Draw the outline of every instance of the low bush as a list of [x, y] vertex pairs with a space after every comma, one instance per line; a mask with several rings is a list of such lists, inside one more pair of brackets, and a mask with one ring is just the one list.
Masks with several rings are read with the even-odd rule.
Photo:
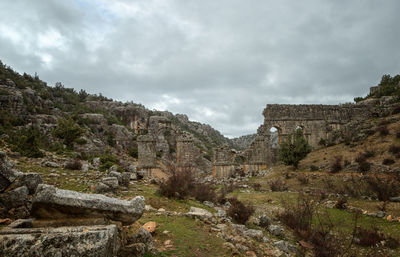
[[296, 205], [289, 205], [286, 203], [284, 203], [284, 211], [277, 216], [285, 225], [294, 230], [297, 234], [304, 235], [304, 233], [310, 230], [314, 213], [316, 209], [315, 203], [308, 197], [300, 193]]
[[252, 184], [252, 186], [255, 191], [261, 191], [262, 187], [263, 186], [259, 183], [256, 183]]
[[335, 208], [343, 210], [344, 209], [346, 209], [347, 199], [346, 197], [342, 197], [340, 198], [339, 198], [335, 205]]
[[366, 159], [373, 157], [376, 155], [376, 151], [373, 149], [367, 149], [364, 151], [364, 155]]
[[191, 189], [190, 195], [192, 196], [198, 201], [202, 202], [207, 201], [216, 203], [217, 201], [217, 196], [214, 187], [208, 184], [196, 184], [192, 190]]
[[64, 143], [67, 147], [68, 149], [72, 150], [73, 148], [73, 144], [75, 141], [77, 139], [86, 131], [78, 125], [72, 118], [66, 119], [62, 118], [58, 120], [57, 128], [54, 131], [54, 135], [62, 139], [63, 139]]
[[234, 221], [240, 224], [245, 224], [248, 220], [255, 210], [253, 206], [251, 205], [246, 205], [240, 201], [236, 198], [231, 198], [227, 200], [229, 201], [231, 205], [229, 209], [227, 211], [227, 215], [231, 217]]
[[158, 192], [162, 195], [171, 198], [183, 199], [189, 196], [190, 192], [194, 187], [194, 178], [192, 174], [192, 168], [188, 167], [179, 169], [173, 166], [168, 168], [168, 171], [171, 175], [167, 180], [160, 183]]
[[296, 178], [297, 178], [298, 182], [299, 181], [301, 185], [305, 185], [309, 184], [309, 176], [302, 174], [298, 174]]
[[318, 171], [320, 169], [315, 165], [311, 165], [310, 168], [310, 170], [314, 172], [314, 171]]
[[325, 225], [320, 222], [319, 226], [315, 228], [312, 224], [317, 210], [316, 202], [311, 198], [300, 193], [295, 205], [284, 203], [284, 211], [278, 214], [278, 218], [287, 226], [292, 229], [300, 237], [314, 245], [312, 249], [316, 257], [329, 257], [338, 255], [340, 247], [335, 243], [337, 240], [331, 232], [333, 227], [332, 225]]
[[389, 131], [386, 125], [382, 125], [378, 127], [377, 126], [376, 132], [379, 133], [380, 136], [385, 136], [389, 135]]
[[389, 148], [389, 152], [393, 154], [399, 154], [400, 152], [400, 146], [395, 145], [391, 145]]
[[286, 191], [288, 188], [286, 184], [282, 179], [278, 178], [279, 179], [275, 179], [271, 181], [270, 180], [269, 186], [270, 184], [270, 188], [273, 192], [277, 192]]
[[82, 164], [79, 159], [75, 159], [68, 161], [65, 165], [65, 169], [76, 170], [81, 170], [82, 166]]
[[341, 156], [335, 156], [333, 162], [332, 161], [330, 172], [332, 173], [336, 173], [342, 170], [342, 161], [343, 157]]
[[376, 194], [377, 198], [381, 201], [388, 201], [390, 197], [393, 197], [400, 193], [400, 183], [396, 180], [393, 178], [381, 178], [377, 176], [368, 176], [367, 178], [367, 182], [371, 191], [372, 191]]
[[389, 158], [385, 158], [382, 162], [383, 165], [391, 165], [395, 163], [395, 161], [393, 159]]
[[39, 145], [45, 140], [42, 140], [43, 136], [40, 132], [40, 130], [36, 127], [31, 126], [30, 128], [23, 128], [15, 132], [10, 136], [8, 141], [11, 145], [11, 150], [18, 152], [22, 155], [28, 157], [35, 158], [39, 158], [44, 156], [43, 152], [41, 151]]
[[358, 171], [361, 172], [365, 172], [369, 171], [371, 167], [371, 163], [370, 163], [366, 161], [369, 155], [367, 155], [364, 153], [358, 155], [355, 160], [358, 164]]
[[360, 164], [359, 162], [358, 169], [361, 172], [366, 172], [370, 170], [371, 168], [371, 163], [367, 162], [361, 162]]
[[365, 247], [375, 246], [376, 245], [385, 239], [384, 234], [378, 231], [377, 228], [366, 229], [359, 227], [356, 232], [356, 236], [359, 240], [357, 241], [357, 245], [358, 244]]
[[138, 157], [138, 148], [136, 147], [131, 147], [129, 150], [129, 155], [132, 157], [137, 159]]
[[114, 165], [117, 165], [119, 162], [118, 158], [112, 155], [108, 154], [104, 154], [100, 156], [100, 160], [101, 166], [100, 164], [99, 170], [103, 172], [107, 170]]

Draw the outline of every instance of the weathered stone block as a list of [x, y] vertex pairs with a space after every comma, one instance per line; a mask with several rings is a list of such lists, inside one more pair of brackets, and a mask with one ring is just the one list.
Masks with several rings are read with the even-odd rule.
[[114, 190], [118, 188], [119, 184], [118, 179], [117, 177], [107, 177], [102, 179], [102, 183], [108, 186]]
[[28, 228], [6, 229], [0, 231], [0, 256], [29, 256], [33, 257], [52, 256], [80, 256], [95, 257], [99, 256], [110, 257], [117, 256], [120, 247], [117, 225], [108, 225], [106, 226], [86, 226], [70, 227], [48, 228]]
[[28, 188], [29, 192], [29, 194], [34, 194], [38, 186], [38, 185], [43, 183], [43, 181], [39, 173], [21, 173], [15, 181], [13, 185], [15, 184], [15, 187], [24, 186], [25, 186]]
[[35, 217], [49, 219], [71, 217], [105, 217], [112, 220], [120, 221], [125, 225], [131, 224], [141, 217], [143, 213], [145, 205], [144, 197], [138, 196], [130, 201], [127, 201], [109, 197], [99, 194], [88, 194], [67, 190], [61, 190], [49, 185], [41, 184], [38, 188], [32, 206], [32, 215]]
[[0, 206], [4, 206], [5, 208], [9, 209], [21, 206], [27, 205], [28, 201], [28, 189], [26, 186], [22, 186], [15, 189], [11, 191], [1, 194], [0, 195]]

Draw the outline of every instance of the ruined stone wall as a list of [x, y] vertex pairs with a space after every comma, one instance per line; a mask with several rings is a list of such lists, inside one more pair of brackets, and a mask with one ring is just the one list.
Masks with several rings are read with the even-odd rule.
[[214, 148], [213, 151], [212, 169], [213, 177], [216, 178], [221, 178], [230, 176], [235, 170], [234, 160], [235, 156], [235, 153], [231, 151], [228, 147], [229, 146], [224, 145], [224, 146], [218, 148]]
[[177, 141], [176, 152], [176, 161], [177, 165], [181, 167], [186, 166], [190, 166], [194, 165], [197, 153], [198, 152], [194, 145], [194, 141], [192, 137], [190, 135], [186, 134], [182, 134], [182, 135], [178, 137]]
[[149, 135], [142, 135], [138, 137], [138, 168], [141, 169], [149, 169], [153, 168], [157, 166], [156, 149], [156, 140], [153, 136]]
[[359, 119], [365, 119], [370, 118], [373, 114], [373, 109], [371, 106], [361, 105], [355, 105], [351, 104], [347, 105], [290, 105], [268, 104], [263, 113], [264, 117], [264, 123], [258, 132], [259, 134], [270, 135], [270, 128], [274, 127], [277, 128], [280, 139], [280, 141], [287, 136], [294, 132], [298, 126], [302, 128], [305, 137], [309, 143], [313, 148], [317, 148], [320, 139], [327, 139], [332, 132], [341, 128], [345, 124], [352, 120]]

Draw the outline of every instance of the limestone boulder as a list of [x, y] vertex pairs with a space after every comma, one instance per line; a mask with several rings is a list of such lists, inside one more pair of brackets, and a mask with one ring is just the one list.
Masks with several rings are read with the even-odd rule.
[[102, 179], [102, 183], [108, 186], [112, 189], [115, 190], [117, 189], [119, 185], [118, 178], [116, 177], [107, 177]]
[[112, 192], [113, 190], [113, 188], [112, 188], [101, 182], [99, 183], [94, 187], [94, 191], [97, 193], [103, 194], [104, 193]]
[[131, 173], [127, 172], [122, 172], [121, 175], [121, 183], [120, 181], [121, 186], [123, 186], [128, 187], [130, 182], [131, 177]]
[[26, 186], [22, 186], [15, 189], [11, 191], [1, 194], [0, 195], [0, 205], [9, 209], [14, 208], [20, 206], [27, 205], [28, 201], [28, 189]]
[[21, 173], [15, 181], [14, 180], [13, 186], [18, 187], [22, 186], [26, 186], [28, 188], [29, 192], [29, 194], [34, 194], [38, 186], [38, 185], [43, 183], [43, 181], [40, 175], [41, 174], [35, 173]]
[[109, 177], [113, 177], [117, 178], [118, 182], [118, 184], [121, 184], [122, 182], [122, 174], [119, 172], [113, 170], [109, 172], [108, 175]]
[[191, 207], [189, 212], [187, 214], [188, 216], [195, 217], [202, 219], [207, 218], [212, 218], [212, 214], [208, 211], [204, 209], [195, 207]]
[[263, 238], [263, 234], [262, 230], [250, 229], [249, 229], [245, 231], [244, 234], [245, 235], [254, 239], [261, 242]]
[[99, 194], [88, 194], [67, 190], [62, 190], [46, 184], [41, 184], [38, 188], [32, 204], [32, 214], [34, 217], [47, 219], [77, 217], [102, 217], [116, 221], [121, 221], [125, 226], [133, 223], [142, 216], [145, 206], [145, 202], [144, 197], [138, 196], [130, 201], [127, 201], [109, 197]]

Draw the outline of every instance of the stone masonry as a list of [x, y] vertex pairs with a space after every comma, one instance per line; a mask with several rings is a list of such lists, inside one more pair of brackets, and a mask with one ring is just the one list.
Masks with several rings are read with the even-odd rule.
[[235, 153], [230, 150], [227, 145], [218, 148], [214, 148], [213, 155], [213, 159], [212, 174], [214, 178], [221, 178], [230, 176], [235, 170], [234, 159]]
[[156, 140], [153, 136], [149, 135], [142, 135], [137, 138], [138, 144], [138, 169], [143, 170], [145, 170], [145, 176], [150, 177], [152, 177], [152, 171], [157, 167], [156, 146]]
[[373, 107], [362, 105], [355, 105], [351, 104], [345, 105], [291, 105], [269, 104], [263, 111], [264, 119], [264, 124], [259, 128], [258, 133], [260, 135], [269, 135], [271, 128], [275, 127], [278, 132], [280, 141], [295, 131], [298, 126], [302, 129], [306, 139], [313, 148], [317, 148], [318, 144], [321, 139], [327, 139], [332, 132], [343, 127], [344, 124], [356, 119], [365, 119], [371, 117], [373, 114]]
[[194, 142], [193, 138], [189, 135], [187, 134], [183, 134], [178, 137], [177, 141], [176, 154], [176, 162], [178, 167], [182, 167], [189, 166], [193, 165], [196, 157], [196, 150], [194, 146]]

